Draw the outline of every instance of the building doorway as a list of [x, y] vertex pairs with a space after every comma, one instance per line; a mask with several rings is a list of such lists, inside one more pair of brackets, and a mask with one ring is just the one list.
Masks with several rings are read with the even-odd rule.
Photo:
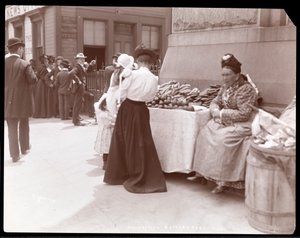
[[83, 54], [87, 56], [86, 60], [89, 64], [92, 60], [96, 60], [96, 62], [97, 70], [106, 68], [105, 67], [105, 47], [101, 46], [84, 46], [84, 50]]
[[133, 51], [133, 46], [134, 40], [133, 42], [134, 36], [134, 25], [125, 23], [116, 22], [114, 25], [114, 54], [118, 52], [127, 54], [132, 55]]

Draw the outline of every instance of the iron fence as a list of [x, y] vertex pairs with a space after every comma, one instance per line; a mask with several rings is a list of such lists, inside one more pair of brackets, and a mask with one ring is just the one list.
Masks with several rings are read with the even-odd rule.
[[94, 94], [94, 98], [97, 102], [103, 93], [105, 86], [105, 70], [97, 70], [99, 71], [94, 71], [87, 74], [87, 90]]
[[[87, 74], [87, 90], [94, 94], [94, 98], [95, 102], [99, 100], [102, 95], [104, 91], [106, 80], [106, 74], [105, 70], [97, 70], [99, 71], [94, 71]], [[159, 74], [159, 70], [151, 70], [152, 73], [158, 76]]]

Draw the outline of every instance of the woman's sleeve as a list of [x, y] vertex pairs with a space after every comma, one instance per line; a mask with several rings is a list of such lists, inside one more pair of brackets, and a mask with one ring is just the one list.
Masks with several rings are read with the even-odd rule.
[[235, 96], [236, 97], [237, 109], [222, 109], [222, 113], [221, 119], [223, 124], [230, 124], [234, 122], [239, 122], [246, 121], [250, 118], [252, 110], [253, 110], [251, 106], [249, 105], [254, 105], [256, 101], [257, 95], [255, 89], [249, 84], [245, 84], [238, 89]]
[[156, 93], [157, 93], [158, 85], [158, 77], [153, 75], [153, 79], [147, 81], [149, 82], [146, 82], [146, 87], [147, 91], [146, 89], [147, 94], [144, 97], [145, 102], [149, 102], [150, 101], [154, 98]]
[[127, 92], [129, 87], [131, 83], [131, 80], [132, 76], [130, 76], [126, 78], [122, 81], [120, 88], [119, 86], [119, 90], [121, 102], [125, 100], [127, 96]]

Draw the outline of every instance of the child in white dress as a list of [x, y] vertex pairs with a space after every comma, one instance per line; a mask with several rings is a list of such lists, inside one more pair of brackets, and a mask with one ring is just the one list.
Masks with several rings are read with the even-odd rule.
[[130, 76], [135, 66], [133, 57], [126, 54], [122, 54], [118, 57], [117, 66], [111, 77], [110, 84], [107, 93], [104, 93], [98, 102], [94, 104], [96, 115], [97, 122], [99, 126], [97, 137], [95, 145], [95, 151], [100, 154], [102, 154], [103, 160], [103, 168], [105, 171], [109, 151], [110, 143], [118, 109], [121, 103], [126, 97], [126, 95], [120, 95], [120, 89], [123, 79]]
[[98, 127], [98, 131], [94, 147], [94, 149], [103, 159], [103, 165], [102, 169], [105, 170], [106, 166], [107, 160], [113, 129], [113, 120], [114, 122], [113, 115], [107, 110], [106, 99], [106, 94], [104, 94], [100, 99], [99, 101], [94, 104], [94, 105], [96, 116]]

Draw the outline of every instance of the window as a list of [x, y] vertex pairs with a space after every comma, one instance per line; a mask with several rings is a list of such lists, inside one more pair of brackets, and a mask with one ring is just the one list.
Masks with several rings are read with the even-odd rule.
[[39, 59], [40, 57], [43, 53], [43, 34], [42, 21], [35, 21], [37, 22], [32, 22], [32, 26], [33, 40], [33, 54], [35, 59]]
[[88, 20], [84, 20], [83, 25], [84, 41], [84, 45], [99, 46], [105, 46], [106, 44], [105, 37], [106, 39], [106, 26], [105, 22], [100, 21]]
[[142, 43], [148, 48], [158, 51], [160, 50], [160, 27], [156, 26], [152, 26], [144, 25], [142, 27]]
[[17, 26], [19, 27], [14, 27], [14, 36], [18, 38], [23, 39], [23, 27], [21, 26]]

